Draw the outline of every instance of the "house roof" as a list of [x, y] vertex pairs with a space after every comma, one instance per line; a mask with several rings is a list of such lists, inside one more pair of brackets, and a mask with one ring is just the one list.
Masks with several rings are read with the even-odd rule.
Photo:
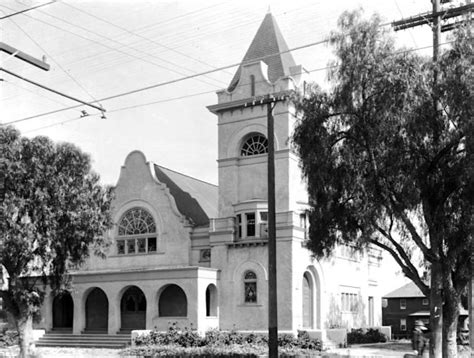
[[217, 216], [218, 188], [217, 186], [177, 172], [161, 166], [154, 164], [155, 174], [159, 181], [166, 184], [175, 200], [178, 210], [194, 224], [200, 226], [209, 224], [209, 219]]
[[383, 298], [410, 298], [421, 297], [425, 297], [425, 296], [422, 292], [413, 282], [410, 282], [405, 285], [383, 296]]
[[268, 77], [271, 82], [275, 82], [278, 78], [290, 75], [290, 67], [296, 66], [296, 64], [283, 37], [274, 17], [271, 13], [267, 13], [241, 63], [234, 76], [228, 88], [229, 91], [233, 91], [239, 82], [241, 73], [242, 65], [260, 60], [264, 62], [268, 67]]

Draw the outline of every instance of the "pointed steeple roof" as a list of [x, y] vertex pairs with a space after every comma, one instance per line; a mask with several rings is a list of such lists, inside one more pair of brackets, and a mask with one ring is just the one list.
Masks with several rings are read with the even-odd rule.
[[290, 75], [290, 68], [296, 65], [294, 60], [290, 52], [288, 52], [288, 47], [284, 39], [273, 15], [269, 12], [267, 13], [254, 38], [230, 84], [228, 90], [233, 91], [239, 82], [243, 63], [244, 64], [260, 60], [264, 62], [268, 67], [268, 78], [273, 83], [280, 77]]

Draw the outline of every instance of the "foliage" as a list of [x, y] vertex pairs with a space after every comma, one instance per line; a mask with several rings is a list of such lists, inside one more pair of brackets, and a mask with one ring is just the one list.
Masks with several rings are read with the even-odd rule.
[[13, 346], [18, 344], [18, 332], [10, 330], [3, 331], [5, 332], [0, 333], [0, 348]]
[[387, 341], [387, 337], [377, 329], [370, 328], [366, 330], [366, 331], [360, 328], [358, 329], [352, 329], [347, 335], [347, 343], [350, 344], [373, 343], [377, 343], [381, 342], [383, 343]]
[[[250, 357], [255, 358], [267, 354], [268, 349], [265, 345], [245, 344], [220, 345], [216, 345], [197, 347], [183, 347], [174, 345], [166, 346], [159, 345], [149, 346], [142, 346], [134, 348], [128, 348], [121, 351], [121, 356], [133, 356], [156, 357], [227, 357], [231, 358]], [[279, 357], [320, 357], [319, 353], [309, 349], [291, 348], [286, 347], [284, 348], [279, 348]]]
[[[155, 347], [169, 347], [164, 350], [170, 354], [176, 351], [182, 352], [188, 354], [205, 354], [199, 352], [205, 352], [208, 354], [218, 354], [216, 352], [235, 352], [246, 353], [247, 350], [253, 354], [258, 354], [262, 349], [266, 349], [268, 345], [268, 335], [261, 333], [242, 333], [234, 330], [226, 331], [215, 329], [207, 330], [202, 338], [195, 330], [187, 328], [180, 329], [175, 322], [171, 324], [166, 332], [161, 332], [154, 330], [148, 333], [135, 337], [135, 343], [139, 352], [145, 352], [152, 349], [154, 355], [158, 352]], [[289, 354], [293, 351], [310, 350], [319, 352], [322, 348], [322, 343], [317, 339], [312, 339], [306, 331], [299, 331], [296, 337], [290, 334], [280, 334], [278, 337], [278, 344], [282, 351]], [[232, 346], [236, 351], [227, 349]], [[186, 348], [194, 348], [190, 350], [182, 350]], [[217, 350], [213, 353], [212, 348]], [[206, 351], [204, 348], [212, 349]], [[202, 351], [196, 348], [203, 348]]]
[[[364, 20], [361, 11], [343, 13], [339, 21], [340, 31], [331, 35], [331, 42], [335, 47], [336, 60], [329, 76], [332, 88], [324, 90], [315, 85], [309, 95], [295, 94], [295, 104], [299, 118], [293, 137], [294, 147], [300, 158], [303, 175], [307, 180], [310, 199], [308, 248], [318, 257], [329, 256], [338, 244], [352, 244], [359, 248], [375, 245], [391, 254], [404, 273], [428, 296], [432, 293], [430, 303], [433, 309], [443, 304], [443, 322], [455, 336], [460, 297], [470, 279], [470, 262], [474, 228], [473, 202], [474, 198], [474, 132], [472, 86], [472, 35], [469, 28], [459, 30], [451, 48], [442, 55], [437, 63], [421, 57], [412, 51], [401, 51], [395, 48], [393, 39], [376, 16]], [[432, 314], [433, 327], [440, 327], [440, 315]], [[431, 287], [423, 279], [424, 271], [430, 271]], [[440, 328], [433, 328], [433, 335]]]
[[108, 242], [104, 233], [111, 226], [110, 207], [112, 196], [112, 189], [102, 187], [99, 182], [99, 176], [91, 171], [90, 157], [68, 142], [56, 144], [44, 136], [30, 139], [22, 136], [11, 126], [0, 126], [0, 164], [4, 190], [1, 197], [0, 210], [3, 220], [0, 220], [1, 243], [3, 247], [0, 253], [0, 260], [8, 276], [8, 285], [6, 290], [0, 292], [6, 310], [12, 317], [20, 332], [20, 347], [24, 349], [22, 334], [26, 326], [31, 327], [31, 317], [38, 312], [45, 295], [45, 287], [48, 283], [54, 289], [60, 291], [66, 288], [69, 282], [67, 274], [69, 268], [81, 264], [88, 255], [91, 246], [97, 255], [103, 255]]

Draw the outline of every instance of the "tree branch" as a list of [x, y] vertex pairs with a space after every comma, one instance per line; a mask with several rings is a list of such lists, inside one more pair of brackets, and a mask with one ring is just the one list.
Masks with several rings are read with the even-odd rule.
[[393, 249], [386, 245], [374, 239], [369, 239], [369, 242], [377, 246], [391, 254], [391, 255], [401, 268], [404, 274], [414, 282], [426, 296], [429, 296], [430, 289], [421, 279], [418, 274], [409, 269], [409, 267], [403, 263], [401, 259]]

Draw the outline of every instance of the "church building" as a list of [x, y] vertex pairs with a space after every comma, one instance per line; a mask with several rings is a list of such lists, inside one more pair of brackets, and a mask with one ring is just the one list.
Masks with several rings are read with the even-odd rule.
[[[105, 332], [111, 335], [132, 330], [152, 329], [167, 330], [171, 321], [181, 327], [190, 327], [203, 331], [213, 328], [265, 332], [268, 328], [268, 291], [267, 110], [266, 105], [258, 105], [258, 100], [269, 94], [287, 93], [303, 86], [305, 70], [296, 63], [271, 13], [265, 17], [228, 88], [217, 92], [217, 103], [207, 107], [217, 118], [218, 134], [218, 187], [161, 166], [150, 161], [155, 153], [132, 152], [125, 158], [116, 187], [116, 196], [113, 203], [114, 228], [108, 233], [112, 242], [106, 259], [91, 256], [81, 269], [72, 272], [72, 289], [61, 296], [47, 295], [38, 328], [69, 330], [76, 335], [85, 332]], [[339, 246], [331, 259], [316, 260], [306, 248], [308, 196], [296, 155], [291, 149], [289, 140], [296, 121], [295, 109], [291, 101], [276, 102], [273, 112], [275, 127], [276, 226], [278, 329], [285, 332], [309, 331], [325, 340], [332, 329], [381, 326], [382, 308], [378, 283], [381, 261], [381, 251], [355, 252], [350, 246]]]

